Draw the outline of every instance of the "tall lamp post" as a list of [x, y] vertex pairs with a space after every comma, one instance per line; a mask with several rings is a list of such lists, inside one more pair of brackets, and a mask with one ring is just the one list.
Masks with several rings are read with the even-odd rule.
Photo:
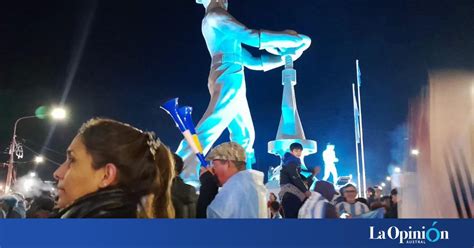
[[[13, 171], [14, 163], [14, 157], [17, 145], [16, 138], [16, 133], [17, 127], [19, 123], [21, 120], [37, 118], [38, 117], [42, 117], [41, 115], [37, 116], [33, 116], [27, 116], [21, 117], [17, 119], [14, 125], [12, 141], [11, 142], [9, 152], [10, 157], [9, 158], [8, 169], [6, 181], [5, 186], [5, 193], [9, 193], [11, 185], [14, 178], [14, 169]], [[55, 120], [61, 120], [66, 118], [66, 111], [62, 108], [54, 108], [49, 115]]]

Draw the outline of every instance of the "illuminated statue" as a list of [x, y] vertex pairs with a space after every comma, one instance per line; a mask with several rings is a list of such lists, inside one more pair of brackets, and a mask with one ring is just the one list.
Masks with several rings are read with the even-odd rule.
[[331, 144], [327, 144], [325, 152], [324, 150], [322, 155], [325, 165], [325, 170], [323, 180], [327, 181], [330, 176], [331, 174], [333, 183], [336, 183], [338, 179], [337, 169], [336, 168], [335, 163], [339, 161], [335, 153], [335, 146]]
[[[294, 31], [290, 30], [279, 32], [249, 29], [238, 21], [227, 12], [227, 0], [196, 0], [205, 7], [206, 13], [202, 21], [202, 32], [212, 59], [208, 82], [208, 86], [211, 98], [207, 109], [196, 127], [196, 132], [202, 145], [204, 155], [208, 152], [213, 144], [219, 137], [223, 131], [227, 128], [230, 134], [230, 140], [240, 144], [244, 147], [247, 153], [247, 168], [255, 161], [253, 148], [255, 132], [246, 96], [246, 87], [244, 73], [244, 67], [254, 70], [260, 70], [267, 71], [283, 65], [282, 55], [286, 48], [295, 48], [295, 53], [291, 55], [295, 61], [309, 46], [310, 40], [307, 36], [299, 35]], [[186, 181], [198, 181], [199, 173], [199, 163], [184, 139], [178, 148], [176, 153], [184, 159], [185, 167], [182, 176]], [[259, 57], [253, 56], [242, 44], [268, 51]]]

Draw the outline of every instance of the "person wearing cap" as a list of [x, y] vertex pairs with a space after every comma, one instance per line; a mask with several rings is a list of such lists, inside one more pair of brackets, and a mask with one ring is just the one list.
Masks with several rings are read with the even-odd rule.
[[310, 197], [311, 193], [308, 189], [300, 175], [301, 167], [301, 158], [303, 149], [302, 145], [298, 143], [294, 143], [290, 145], [290, 152], [286, 152], [282, 160], [282, 168], [280, 174], [280, 192], [279, 194], [284, 212], [284, 218], [298, 218], [298, 212], [304, 201], [308, 197]]
[[[201, 30], [211, 58], [211, 65], [207, 85], [210, 95], [209, 105], [195, 128], [205, 154], [208, 151], [226, 129], [230, 132], [230, 140], [238, 143], [244, 147], [247, 153], [248, 163], [248, 169], [254, 161], [254, 151], [255, 131], [246, 94], [245, 68], [252, 70], [266, 71], [285, 65], [283, 55], [289, 47], [295, 52], [291, 54], [293, 60], [298, 59], [311, 43], [311, 39], [292, 30], [274, 31], [251, 29], [241, 23], [228, 12], [228, 0], [195, 0], [205, 8], [205, 14], [202, 20]], [[188, 143], [183, 138], [176, 153], [182, 157], [185, 165], [182, 175], [189, 181], [197, 180], [199, 169], [199, 163]], [[261, 50], [251, 52], [250, 47]]]
[[217, 194], [207, 208], [206, 214], [207, 218], [268, 218], [267, 209], [267, 197], [268, 193], [263, 183], [264, 176], [262, 172], [250, 169], [246, 170], [246, 153], [243, 147], [234, 142], [226, 142], [217, 146], [207, 155], [206, 160], [210, 162], [210, 167], [206, 168], [201, 178], [206, 175], [213, 174], [221, 187]]
[[317, 181], [315, 184], [314, 191], [311, 192], [311, 196], [305, 201], [303, 205], [300, 209], [298, 214], [298, 218], [304, 219], [327, 218], [338, 218], [338, 215], [335, 206], [330, 203], [330, 202], [337, 193], [334, 187], [334, 185], [326, 181]]

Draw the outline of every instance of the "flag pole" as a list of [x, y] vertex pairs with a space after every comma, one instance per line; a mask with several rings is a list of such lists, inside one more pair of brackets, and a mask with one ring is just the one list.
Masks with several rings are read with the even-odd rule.
[[361, 74], [359, 66], [359, 60], [356, 60], [357, 77], [357, 81], [358, 87], [357, 86], [358, 91], [358, 95], [359, 113], [359, 125], [360, 129], [361, 147], [361, 161], [362, 165], [363, 185], [363, 197], [366, 198], [366, 188], [367, 190], [366, 181], [365, 162], [364, 149], [363, 128], [362, 118], [361, 99], [360, 95], [361, 79]]
[[359, 159], [359, 148], [358, 144], [360, 143], [360, 139], [359, 124], [358, 125], [359, 119], [358, 120], [359, 113], [355, 93], [355, 85], [353, 82], [352, 86], [354, 115], [354, 122], [355, 128], [354, 126], [355, 134], [355, 143], [356, 155], [357, 175], [357, 184], [359, 198], [361, 195], [362, 197], [361, 190], [362, 187], [361, 182], [360, 166]]

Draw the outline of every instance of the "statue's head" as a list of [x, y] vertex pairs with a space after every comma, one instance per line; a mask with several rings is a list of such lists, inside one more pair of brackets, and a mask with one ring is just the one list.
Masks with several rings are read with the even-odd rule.
[[207, 9], [208, 7], [212, 5], [215, 6], [219, 6], [227, 10], [228, 5], [228, 1], [226, 0], [196, 0], [196, 3], [201, 4]]
[[334, 150], [335, 147], [336, 146], [330, 143], [328, 143], [326, 148], [329, 150]]

